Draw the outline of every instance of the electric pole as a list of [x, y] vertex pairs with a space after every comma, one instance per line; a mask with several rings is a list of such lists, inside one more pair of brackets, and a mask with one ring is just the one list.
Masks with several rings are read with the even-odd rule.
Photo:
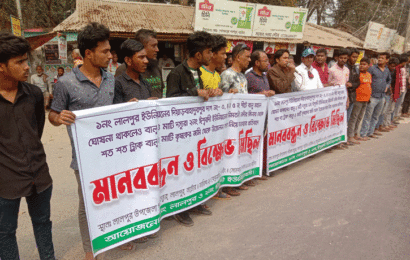
[[17, 11], [18, 13], [18, 17], [20, 21], [21, 35], [24, 37], [23, 23], [22, 14], [20, 0], [15, 0], [16, 4]]
[[[409, 12], [407, 19], [405, 36], [404, 49], [403, 51], [406, 52], [410, 51], [409, 41], [410, 39], [410, 14]], [[409, 2], [408, 0], [405, 2], [407, 2], [405, 6], [406, 6], [407, 9], [409, 6]]]

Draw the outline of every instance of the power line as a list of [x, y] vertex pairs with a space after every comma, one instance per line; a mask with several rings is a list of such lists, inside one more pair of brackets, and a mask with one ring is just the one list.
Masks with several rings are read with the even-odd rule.
[[353, 34], [353, 35], [357, 33], [357, 32], [361, 30], [369, 24], [371, 20], [373, 20], [382, 2], [382, 0], [380, 0], [380, 1], [374, 13], [372, 18], [363, 26], [351, 34]]

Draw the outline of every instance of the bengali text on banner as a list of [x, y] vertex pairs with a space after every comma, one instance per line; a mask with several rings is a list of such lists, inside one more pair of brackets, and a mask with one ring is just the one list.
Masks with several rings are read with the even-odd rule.
[[142, 101], [78, 111], [76, 111], [76, 123], [71, 127], [78, 161], [93, 251], [96, 255], [138, 238], [143, 237], [158, 231], [161, 219], [179, 213], [202, 203], [215, 195], [221, 186], [238, 186], [250, 179], [261, 176], [262, 166], [263, 135], [267, 109], [268, 99], [262, 95], [225, 94], [221, 97], [213, 98], [206, 102], [197, 97], [171, 98], [152, 101]]
[[346, 111], [347, 92], [345, 86], [331, 87], [303, 92], [298, 92], [274, 96], [270, 98], [268, 106], [268, 133], [267, 140], [268, 154], [267, 167], [269, 172], [282, 168], [295, 162], [345, 141], [347, 136]]

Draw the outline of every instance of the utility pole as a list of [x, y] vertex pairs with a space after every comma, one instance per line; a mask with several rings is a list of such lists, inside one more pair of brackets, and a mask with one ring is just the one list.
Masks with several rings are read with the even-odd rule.
[[[23, 27], [23, 22], [21, 8], [20, 0], [15, 0], [16, 4], [17, 11], [18, 13], [18, 17], [20, 21], [20, 25], [22, 29]], [[23, 29], [22, 30], [23, 32]]]
[[[405, 36], [404, 49], [403, 51], [406, 52], [410, 51], [410, 47], [408, 43], [409, 43], [410, 37], [410, 14], [409, 12], [407, 19]], [[406, 3], [405, 8], [408, 8], [409, 6], [409, 0], [407, 0]]]

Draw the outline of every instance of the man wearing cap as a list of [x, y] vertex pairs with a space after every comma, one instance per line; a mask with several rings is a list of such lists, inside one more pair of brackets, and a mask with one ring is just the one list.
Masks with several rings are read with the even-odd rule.
[[302, 56], [302, 64], [298, 66], [295, 70], [295, 82], [294, 91], [302, 91], [323, 88], [323, 85], [320, 78], [318, 71], [312, 67], [313, 60], [314, 62], [315, 53], [312, 49], [308, 48], [303, 51]]

